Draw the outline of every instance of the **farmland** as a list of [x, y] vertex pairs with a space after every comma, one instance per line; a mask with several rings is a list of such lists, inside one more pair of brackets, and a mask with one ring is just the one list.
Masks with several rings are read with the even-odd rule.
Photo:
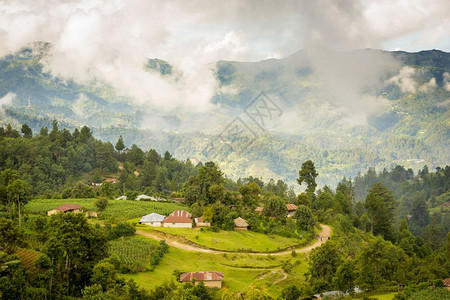
[[[139, 201], [123, 200], [110, 200], [108, 206], [104, 212], [102, 212], [101, 217], [106, 218], [112, 218], [116, 220], [125, 220], [139, 218], [144, 215], [153, 212], [165, 215], [167, 215], [177, 209], [186, 209], [186, 207], [176, 203], [162, 202]], [[36, 199], [31, 201], [27, 205], [27, 210], [29, 213], [42, 214], [64, 203], [72, 203], [80, 205], [89, 210], [95, 211], [94, 199]]]
[[255, 256], [247, 254], [213, 254], [193, 252], [170, 247], [169, 251], [154, 270], [155, 271], [121, 275], [128, 279], [133, 279], [141, 286], [149, 290], [168, 281], [176, 281], [176, 277], [173, 274], [174, 270], [178, 270], [182, 272], [215, 270], [224, 273], [224, 287], [233, 292], [245, 292], [250, 290], [253, 286], [259, 289], [265, 287], [270, 295], [276, 297], [280, 295], [283, 288], [287, 287], [288, 285], [305, 281], [304, 275], [307, 271], [307, 265], [304, 253], [294, 257], [290, 255], [278, 256], [265, 255], [267, 256]]
[[224, 231], [214, 232], [206, 230], [201, 231], [197, 229], [179, 228], [151, 227], [139, 224], [138, 229], [144, 231], [158, 233], [162, 236], [165, 233], [177, 236], [199, 245], [212, 249], [234, 252], [242, 251], [253, 252], [273, 252], [291, 247], [306, 244], [306, 239], [287, 238], [275, 235], [267, 235], [250, 231]]
[[123, 265], [127, 270], [134, 271], [144, 271], [152, 269], [152, 257], [156, 256], [154, 253], [158, 246], [158, 242], [153, 241], [149, 239], [144, 238], [137, 236], [132, 237], [124, 237], [110, 241], [110, 246], [109, 251], [110, 255], [116, 255], [120, 258]]

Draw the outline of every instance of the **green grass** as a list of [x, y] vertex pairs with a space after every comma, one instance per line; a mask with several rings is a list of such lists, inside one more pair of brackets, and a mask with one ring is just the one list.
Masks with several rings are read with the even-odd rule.
[[[211, 254], [186, 251], [171, 247], [169, 247], [169, 253], [164, 256], [159, 265], [155, 267], [154, 271], [122, 275], [128, 279], [133, 279], [142, 287], [150, 290], [157, 286], [162, 284], [167, 281], [176, 280], [173, 273], [176, 269], [182, 272], [201, 271], [218, 271], [224, 273], [224, 285], [230, 290], [234, 292], [244, 292], [249, 290], [251, 285], [254, 284], [259, 288], [265, 286], [273, 297], [279, 297], [282, 290], [289, 285], [294, 283], [298, 284], [300, 281], [304, 281], [304, 274], [307, 270], [307, 264], [303, 253], [293, 258], [291, 255], [275, 256], [267, 256], [244, 254]], [[288, 261], [296, 265], [286, 274], [287, 278], [283, 280], [284, 274], [281, 270], [284, 261]]]
[[134, 236], [132, 237], [124, 237], [110, 241], [109, 254], [112, 255], [117, 255], [121, 259], [122, 263], [127, 269], [131, 270], [140, 271], [144, 271], [152, 269], [151, 262], [151, 257], [156, 254], [154, 253], [157, 248], [159, 243], [155, 241], [138, 236]]
[[145, 231], [155, 231], [180, 236], [194, 243], [213, 249], [234, 252], [242, 251], [249, 252], [273, 252], [306, 243], [304, 239], [288, 238], [276, 235], [267, 235], [250, 231], [224, 231], [214, 232], [206, 230], [202, 231], [197, 229], [183, 228], [150, 227], [145, 225], [140, 225], [137, 229]]
[[[162, 202], [139, 201], [123, 200], [110, 200], [108, 206], [104, 212], [100, 215], [105, 218], [114, 218], [118, 220], [123, 220], [134, 219], [139, 220], [142, 216], [153, 212], [165, 215], [169, 214], [175, 210], [180, 209], [186, 209], [186, 207], [176, 203]], [[72, 203], [80, 205], [87, 209], [87, 210], [96, 211], [94, 203], [95, 199], [34, 199], [27, 204], [25, 210], [30, 213], [44, 213], [59, 206], [60, 205], [66, 203]]]

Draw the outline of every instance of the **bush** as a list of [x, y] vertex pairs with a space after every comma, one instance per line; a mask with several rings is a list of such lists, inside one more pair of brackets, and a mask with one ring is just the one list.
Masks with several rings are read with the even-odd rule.
[[99, 198], [95, 200], [94, 204], [99, 211], [104, 211], [108, 205], [109, 203], [107, 198], [105, 197], [99, 197]]
[[109, 239], [111, 240], [119, 238], [119, 237], [130, 236], [134, 235], [136, 231], [136, 229], [134, 225], [126, 222], [119, 222], [116, 226], [112, 227], [111, 228], [109, 234]]

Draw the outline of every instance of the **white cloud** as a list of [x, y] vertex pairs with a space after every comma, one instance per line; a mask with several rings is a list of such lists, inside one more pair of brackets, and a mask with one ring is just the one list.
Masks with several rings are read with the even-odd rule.
[[394, 76], [388, 80], [388, 83], [394, 83], [399, 86], [402, 92], [407, 93], [415, 93], [416, 91], [416, 85], [417, 85], [413, 77], [415, 73], [414, 69], [408, 66], [405, 66], [400, 70], [399, 74]]
[[16, 96], [17, 95], [9, 91], [4, 97], [0, 98], [0, 114], [4, 114], [4, 108], [12, 104], [12, 102]]
[[450, 74], [447, 72], [445, 72], [444, 75], [444, 80], [443, 78], [444, 86], [444, 87], [446, 91], [450, 91]]

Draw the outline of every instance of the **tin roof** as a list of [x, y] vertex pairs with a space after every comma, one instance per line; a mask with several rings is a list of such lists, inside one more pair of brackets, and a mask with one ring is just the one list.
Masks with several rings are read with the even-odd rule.
[[193, 278], [197, 281], [222, 281], [224, 277], [224, 274], [220, 272], [212, 271], [208, 271], [204, 272], [192, 272], [184, 273], [180, 275], [180, 281], [183, 282], [190, 282]]
[[83, 207], [81, 206], [76, 204], [66, 203], [61, 205], [54, 209], [62, 212], [74, 210], [80, 209]]
[[140, 220], [141, 223], [148, 222], [162, 222], [166, 216], [155, 213], [150, 213], [150, 214], [143, 216]]
[[289, 211], [293, 211], [297, 210], [298, 206], [294, 204], [286, 204], [286, 206], [288, 210]]
[[164, 219], [164, 222], [167, 223], [192, 223], [192, 215], [188, 212], [184, 210], [177, 210], [173, 212], [170, 215]]

